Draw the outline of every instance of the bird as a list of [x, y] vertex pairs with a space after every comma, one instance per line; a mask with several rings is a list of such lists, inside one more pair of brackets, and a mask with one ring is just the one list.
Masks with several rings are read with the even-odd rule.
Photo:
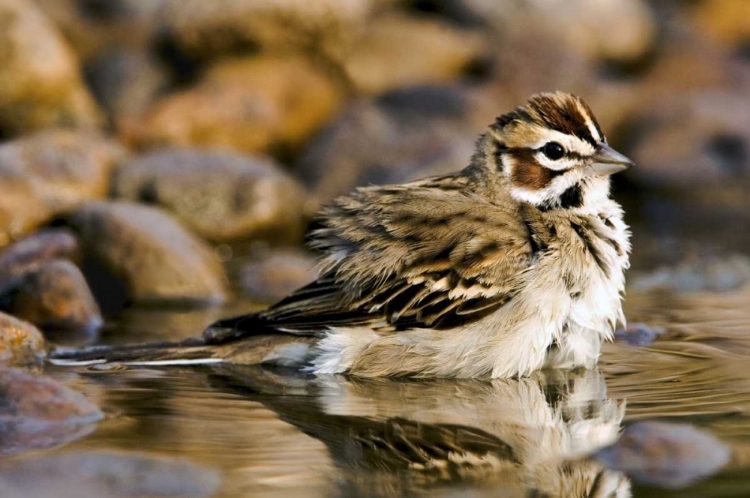
[[367, 377], [515, 378], [528, 376], [540, 369], [594, 368], [603, 342], [612, 338], [616, 327], [625, 325], [622, 303], [631, 239], [621, 206], [610, 196], [610, 176], [633, 165], [630, 159], [610, 147], [591, 109], [580, 97], [562, 92], [533, 94], [526, 103], [496, 118], [476, 142], [476, 149], [463, 171], [397, 185], [362, 186], [323, 207], [310, 235], [310, 246], [321, 253], [318, 278], [265, 310], [220, 320], [207, 328], [201, 337], [180, 343], [54, 351], [49, 357], [58, 364], [108, 362], [161, 364], [218, 363], [255, 363], [297, 368], [314, 375], [345, 374]]

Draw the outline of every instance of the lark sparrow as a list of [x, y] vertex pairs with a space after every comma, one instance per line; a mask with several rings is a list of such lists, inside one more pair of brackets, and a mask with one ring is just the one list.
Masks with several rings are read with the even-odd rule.
[[128, 351], [99, 350], [86, 353], [57, 353], [57, 359], [103, 360], [107, 358], [154, 363], [195, 362], [272, 363], [303, 368], [315, 374], [348, 373], [362, 376], [501, 377], [526, 376], [543, 367], [568, 368], [595, 366], [603, 340], [610, 339], [617, 324], [624, 323], [621, 301], [630, 245], [621, 207], [610, 196], [610, 176], [633, 163], [610, 147], [589, 107], [578, 97], [561, 92], [535, 95], [525, 104], [499, 117], [479, 139], [469, 166], [457, 173], [399, 185], [362, 187], [336, 200], [321, 212], [320, 227], [312, 233], [312, 246], [323, 253], [320, 277], [267, 310], [217, 322], [206, 331], [202, 339], [171, 347], [135, 347]]

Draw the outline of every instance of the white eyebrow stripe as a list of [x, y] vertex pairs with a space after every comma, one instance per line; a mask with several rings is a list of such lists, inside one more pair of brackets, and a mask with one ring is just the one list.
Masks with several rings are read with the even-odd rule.
[[593, 122], [588, 112], [584, 108], [578, 100], [576, 100], [576, 105], [581, 115], [585, 118], [585, 122], [588, 129], [592, 137], [598, 142], [602, 142], [603, 138], [600, 134]]

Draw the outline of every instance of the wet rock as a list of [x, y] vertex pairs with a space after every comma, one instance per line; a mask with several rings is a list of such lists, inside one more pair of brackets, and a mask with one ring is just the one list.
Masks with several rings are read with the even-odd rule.
[[122, 131], [126, 138], [141, 146], [165, 145], [197, 145], [229, 148], [246, 152], [284, 151], [297, 148], [336, 112], [344, 95], [328, 76], [305, 60], [295, 57], [278, 58], [263, 56], [254, 58], [227, 61], [214, 66], [196, 86], [160, 99], [144, 117]]
[[123, 164], [115, 175], [114, 188], [116, 195], [130, 200], [152, 203], [163, 207], [173, 213], [190, 229], [205, 238], [217, 241], [260, 238], [277, 241], [300, 242], [303, 230], [303, 217], [306, 194], [300, 184], [269, 159], [243, 156], [229, 153], [209, 152], [192, 149], [167, 149], [140, 156]]
[[97, 407], [80, 394], [52, 379], [33, 375], [23, 370], [2, 367], [0, 371], [0, 454], [13, 454], [34, 449], [48, 448], [69, 442], [93, 430], [94, 424], [104, 417]]
[[86, 71], [87, 79], [97, 100], [109, 114], [116, 126], [131, 117], [141, 115], [156, 98], [158, 93], [168, 85], [169, 79], [164, 68], [155, 61], [146, 51], [121, 48], [115, 48], [104, 52], [95, 57], [86, 64]]
[[540, 38], [549, 38], [572, 50], [591, 58], [622, 61], [631, 61], [645, 55], [653, 46], [656, 41], [656, 21], [648, 3], [644, 1], [616, 0], [605, 2], [592, 2], [585, 0], [566, 1], [564, 9], [554, 2], [496, 2], [484, 0], [451, 0], [453, 14], [463, 18], [488, 24], [501, 33], [512, 31], [528, 31]]
[[358, 38], [344, 62], [344, 68], [358, 90], [363, 93], [374, 94], [401, 87], [423, 84], [455, 81], [470, 67], [477, 64], [483, 57], [483, 39], [476, 33], [457, 29], [433, 19], [421, 19], [402, 16], [384, 16], [372, 21]]
[[82, 497], [119, 498], [142, 496], [162, 496], [195, 498], [213, 496], [221, 486], [221, 475], [216, 471], [193, 464], [186, 460], [132, 453], [108, 451], [71, 451], [42, 457], [21, 459], [5, 462], [0, 471], [0, 494], [6, 498], [39, 497], [74, 498]]
[[0, 363], [14, 365], [26, 365], [39, 363], [44, 359], [46, 352], [44, 339], [40, 331], [31, 324], [18, 319], [4, 313], [0, 312]]
[[0, 5], [0, 103], [0, 131], [7, 136], [45, 127], [58, 125], [87, 127], [99, 124], [100, 117], [92, 98], [86, 89], [79, 75], [78, 62], [75, 55], [52, 24], [31, 0], [1, 0]]
[[124, 149], [115, 143], [96, 134], [63, 130], [52, 130], [38, 133], [0, 145], [0, 189], [4, 192], [0, 199], [0, 245], [28, 232], [57, 215], [89, 199], [101, 198], [108, 193], [112, 166], [126, 155]]
[[99, 308], [80, 270], [72, 263], [62, 260], [54, 260], [45, 264], [35, 271], [27, 273], [12, 294], [9, 310], [12, 314], [32, 323], [48, 333], [58, 334], [72, 332], [86, 336], [93, 336], [103, 323]]
[[76, 260], [80, 259], [80, 249], [78, 241], [72, 232], [63, 228], [54, 228], [39, 231], [7, 246], [0, 253], [0, 295], [4, 294], [11, 289], [17, 287], [21, 278], [26, 274], [37, 270], [43, 265], [57, 258]]
[[376, 101], [353, 103], [310, 144], [297, 165], [297, 171], [319, 200], [325, 202], [338, 195], [346, 193], [357, 185], [396, 183], [427, 176], [460, 170], [467, 166], [473, 151], [477, 133], [489, 122], [483, 113], [493, 106], [481, 106], [482, 101], [469, 91], [450, 87], [419, 87], [386, 94]]
[[167, 213], [156, 208], [123, 202], [92, 202], [77, 209], [68, 216], [67, 221], [79, 236], [88, 259], [84, 264], [84, 273], [103, 309], [117, 308], [127, 302], [141, 302], [215, 304], [224, 300], [225, 290], [223, 271], [218, 261], [206, 244], [191, 234]]
[[274, 251], [266, 257], [249, 261], [243, 264], [239, 271], [238, 284], [244, 296], [256, 301], [269, 302], [281, 299], [296, 290], [311, 282], [317, 278], [316, 259], [313, 255], [304, 251], [291, 249], [274, 250]]
[[634, 323], [628, 325], [625, 329], [621, 329], [615, 332], [615, 340], [626, 343], [631, 346], [641, 347], [650, 345], [654, 340], [666, 331], [661, 327], [651, 327], [643, 323]]
[[230, 53], [240, 53], [259, 48], [269, 49], [292, 49], [336, 55], [348, 44], [353, 32], [366, 20], [374, 2], [370, 0], [319, 0], [315, 2], [296, 0], [217, 0], [210, 2], [199, 0], [168, 0], [160, 20], [163, 24], [166, 38], [183, 54], [194, 59], [211, 59]]
[[595, 458], [609, 468], [624, 472], [638, 483], [666, 488], [681, 488], [690, 485], [714, 474], [730, 461], [731, 452], [729, 448], [711, 435], [692, 426], [658, 422], [647, 421], [630, 425], [614, 445], [599, 452]]
[[630, 288], [638, 292], [643, 292], [659, 290], [676, 292], [723, 291], [728, 291], [744, 287], [750, 280], [750, 258], [743, 255], [729, 255], [722, 257], [706, 258], [690, 257], [674, 267], [662, 267], [650, 273], [636, 273], [630, 277]]

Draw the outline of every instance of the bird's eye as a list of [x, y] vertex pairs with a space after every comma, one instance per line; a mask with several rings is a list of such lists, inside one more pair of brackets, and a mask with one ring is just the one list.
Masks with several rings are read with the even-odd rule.
[[542, 151], [549, 159], [553, 160], [557, 160], [561, 158], [565, 155], [565, 150], [562, 145], [556, 142], [549, 142], [542, 147]]

